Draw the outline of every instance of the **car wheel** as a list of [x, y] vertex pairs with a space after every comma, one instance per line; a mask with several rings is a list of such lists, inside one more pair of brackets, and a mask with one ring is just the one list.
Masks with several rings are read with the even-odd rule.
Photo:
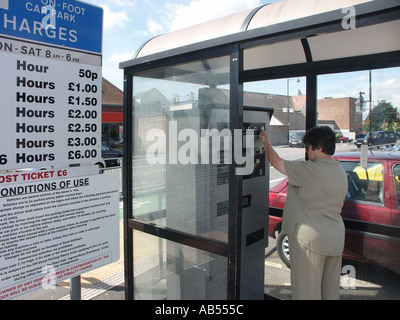
[[283, 263], [289, 268], [290, 268], [290, 262], [289, 245], [288, 238], [287, 234], [279, 234], [276, 245], [279, 256]]
[[104, 163], [99, 162], [94, 165], [98, 165], [99, 169], [99, 173], [102, 174], [104, 170], [105, 166]]

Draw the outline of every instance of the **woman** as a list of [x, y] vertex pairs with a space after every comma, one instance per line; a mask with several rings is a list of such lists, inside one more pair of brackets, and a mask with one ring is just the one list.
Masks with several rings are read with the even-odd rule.
[[290, 251], [292, 295], [293, 299], [339, 299], [341, 262], [344, 245], [344, 225], [340, 214], [347, 190], [347, 176], [345, 171], [332, 156], [335, 152], [336, 140], [333, 130], [328, 127], [315, 127], [306, 133], [303, 140], [309, 160], [305, 161], [284, 161], [271, 146], [267, 133], [263, 130], [260, 134], [268, 160], [280, 172], [288, 176], [289, 182], [288, 192], [283, 214], [282, 228], [281, 233], [288, 234]]

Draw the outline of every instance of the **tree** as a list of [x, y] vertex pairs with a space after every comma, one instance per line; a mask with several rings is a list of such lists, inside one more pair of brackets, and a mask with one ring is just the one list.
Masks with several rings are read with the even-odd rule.
[[399, 120], [397, 115], [398, 113], [397, 108], [394, 108], [393, 105], [385, 100], [381, 100], [383, 101], [378, 101], [378, 104], [372, 109], [370, 118], [371, 122], [371, 127], [372, 131], [385, 130], [396, 131], [399, 126]]

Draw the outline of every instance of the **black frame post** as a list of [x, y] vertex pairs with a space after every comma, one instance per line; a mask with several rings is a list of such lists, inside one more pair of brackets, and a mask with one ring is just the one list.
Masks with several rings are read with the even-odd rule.
[[[229, 170], [230, 181], [229, 186], [229, 211], [228, 234], [228, 243], [229, 249], [227, 273], [227, 296], [228, 300], [240, 300], [240, 277], [241, 269], [240, 265], [241, 255], [242, 221], [242, 210], [241, 206], [242, 192], [242, 177], [235, 174], [236, 169], [236, 165], [232, 164]], [[237, 45], [231, 54], [230, 69], [230, 128], [231, 132], [243, 126], [243, 102], [242, 85], [239, 85], [239, 78], [242, 62], [239, 46]], [[232, 148], [231, 153], [234, 154], [236, 145], [232, 144]]]
[[133, 128], [133, 123], [132, 119], [133, 111], [133, 78], [126, 69], [125, 71], [124, 78], [124, 112], [123, 116], [124, 126], [124, 138], [123, 142], [124, 154], [124, 158], [122, 172], [122, 186], [124, 202], [123, 210], [124, 216], [124, 262], [125, 284], [125, 300], [134, 300], [133, 287], [134, 276], [133, 247], [133, 232], [129, 225], [129, 221], [132, 217], [133, 208], [132, 204], [133, 176], [132, 164], [133, 148], [133, 140], [132, 136]]

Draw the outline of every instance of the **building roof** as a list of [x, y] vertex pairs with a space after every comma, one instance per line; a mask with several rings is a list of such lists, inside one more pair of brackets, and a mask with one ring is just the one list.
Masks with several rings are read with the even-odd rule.
[[123, 92], [118, 88], [103, 77], [102, 80], [102, 102], [103, 106], [107, 105], [112, 106], [123, 106]]

